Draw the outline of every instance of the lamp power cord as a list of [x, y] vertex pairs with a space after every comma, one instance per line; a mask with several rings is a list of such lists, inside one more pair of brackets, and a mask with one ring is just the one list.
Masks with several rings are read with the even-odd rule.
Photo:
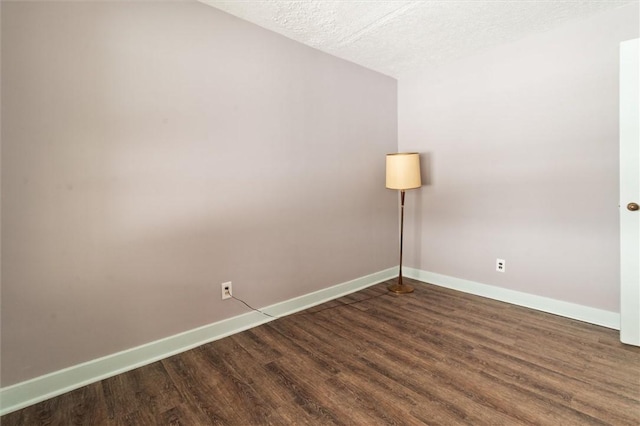
[[[358, 304], [370, 300], [384, 296], [389, 294], [388, 292], [384, 292], [379, 294], [363, 299], [355, 301], [348, 303], [344, 303], [310, 312], [300, 312], [292, 314], [286, 316], [293, 316], [314, 315], [321, 312], [338, 308]], [[231, 294], [231, 298], [241, 303], [250, 309], [263, 315], [275, 319], [279, 319], [287, 317], [285, 316], [275, 316], [254, 307], [249, 304], [245, 301], [232, 295]]]

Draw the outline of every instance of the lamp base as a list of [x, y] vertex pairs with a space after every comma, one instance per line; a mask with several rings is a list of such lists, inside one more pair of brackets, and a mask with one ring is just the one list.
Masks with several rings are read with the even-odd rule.
[[398, 294], [404, 294], [411, 293], [414, 291], [414, 287], [410, 285], [402, 283], [402, 284], [398, 283], [394, 283], [387, 286], [387, 289], [391, 292]]

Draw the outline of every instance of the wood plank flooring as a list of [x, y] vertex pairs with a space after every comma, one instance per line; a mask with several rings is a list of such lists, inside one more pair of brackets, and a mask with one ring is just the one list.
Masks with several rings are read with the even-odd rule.
[[102, 381], [2, 417], [1, 425], [326, 425], [640, 425], [640, 349], [620, 344], [617, 331], [413, 281], [417, 289], [413, 294], [398, 296], [387, 293], [384, 283], [294, 315], [286, 317], [147, 366]]

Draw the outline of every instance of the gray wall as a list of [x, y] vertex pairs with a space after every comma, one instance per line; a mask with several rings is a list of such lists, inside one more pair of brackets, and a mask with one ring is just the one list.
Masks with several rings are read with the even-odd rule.
[[397, 149], [396, 81], [291, 41], [199, 3], [136, 2], [2, 3], [2, 387], [27, 379], [245, 312], [236, 301], [220, 301], [220, 282], [233, 281], [235, 295], [256, 306], [269, 305], [397, 265], [397, 194], [384, 188], [384, 154]]
[[[467, 58], [434, 71], [399, 81], [399, 150], [422, 152], [427, 168], [428, 184], [420, 190], [408, 193], [406, 266], [619, 313], [618, 122], [618, 73], [619, 41], [638, 37], [638, 7], [636, 3]], [[506, 273], [494, 271], [497, 257], [506, 259]]]

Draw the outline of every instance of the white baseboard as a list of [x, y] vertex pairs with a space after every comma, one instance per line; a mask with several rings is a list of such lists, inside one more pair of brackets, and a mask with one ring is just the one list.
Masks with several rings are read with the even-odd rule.
[[609, 328], [620, 330], [620, 314], [617, 313], [534, 295], [457, 278], [412, 268], [403, 268], [404, 275], [410, 278], [459, 291], [476, 295], [525, 307]]
[[[0, 416], [98, 381], [154, 362], [216, 340], [258, 326], [274, 319], [253, 311], [120, 352], [44, 375], [33, 379], [0, 389]], [[274, 316], [285, 316], [357, 291], [397, 276], [397, 266], [369, 275], [266, 307], [260, 310]]]
[[[274, 320], [257, 312], [252, 311], [241, 315], [191, 330], [140, 346], [54, 372], [20, 383], [0, 389], [0, 416], [98, 381], [151, 363], [202, 345]], [[616, 313], [466, 280], [407, 267], [402, 269], [406, 277], [463, 292], [538, 310], [614, 329], [620, 330], [620, 315]], [[397, 267], [395, 267], [269, 306], [260, 310], [274, 316], [282, 317], [360, 290], [397, 276]]]

